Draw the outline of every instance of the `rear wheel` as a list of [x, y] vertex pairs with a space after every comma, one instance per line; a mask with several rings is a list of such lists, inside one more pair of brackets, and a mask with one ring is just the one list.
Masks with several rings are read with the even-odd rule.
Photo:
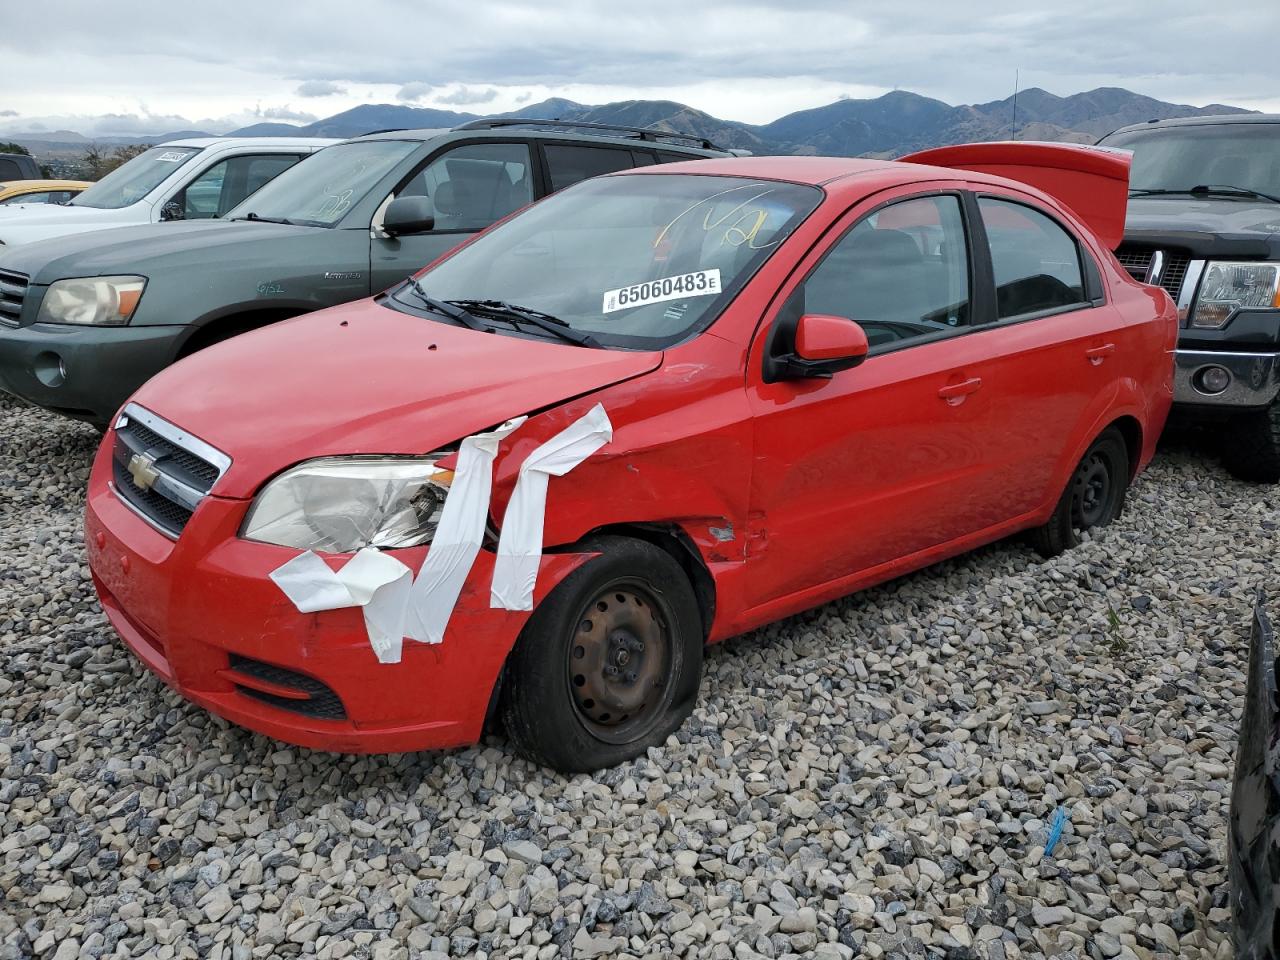
[[600, 537], [584, 544], [584, 549], [601, 552], [561, 582], [532, 614], [511, 654], [500, 700], [501, 719], [515, 748], [528, 758], [567, 773], [596, 770], [634, 758], [675, 731], [692, 710], [700, 679], [703, 639], [700, 615], [692, 587], [678, 563], [664, 550], [646, 542], [620, 537]]
[[1090, 446], [1075, 469], [1050, 520], [1044, 525], [1030, 532], [1032, 546], [1045, 558], [1053, 557], [1080, 543], [1082, 533], [1087, 530], [1108, 525], [1120, 515], [1128, 485], [1130, 467], [1127, 447], [1123, 437], [1115, 427], [1109, 427]]
[[1280, 483], [1280, 406], [1275, 402], [1267, 409], [1235, 417], [1227, 432], [1222, 453], [1223, 463], [1231, 474], [1241, 480], [1263, 483]]

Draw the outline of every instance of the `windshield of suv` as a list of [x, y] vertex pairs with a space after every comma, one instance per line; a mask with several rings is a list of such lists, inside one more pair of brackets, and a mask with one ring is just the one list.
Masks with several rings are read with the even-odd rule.
[[[420, 277], [420, 289], [438, 302], [458, 301], [487, 317], [476, 301], [493, 301], [549, 315], [602, 344], [647, 348], [667, 347], [708, 326], [752, 274], [820, 203], [822, 192], [812, 186], [720, 176], [660, 174], [604, 177], [583, 182], [545, 200], [481, 237]], [[423, 308], [422, 294], [409, 284], [382, 301], [386, 306], [417, 312]]]
[[333, 226], [379, 182], [384, 175], [421, 143], [414, 141], [392, 140], [371, 140], [345, 143], [322, 149], [278, 176], [227, 214], [226, 219], [256, 218], [327, 227]]
[[1280, 123], [1224, 123], [1156, 128], [1114, 134], [1103, 139], [1100, 145], [1131, 150], [1134, 154], [1129, 186], [1132, 191], [1157, 190], [1188, 191], [1197, 186], [1222, 187], [1230, 186], [1280, 196]]
[[119, 209], [139, 201], [177, 169], [201, 152], [200, 148], [166, 146], [149, 149], [116, 168], [70, 201], [70, 205], [103, 209]]

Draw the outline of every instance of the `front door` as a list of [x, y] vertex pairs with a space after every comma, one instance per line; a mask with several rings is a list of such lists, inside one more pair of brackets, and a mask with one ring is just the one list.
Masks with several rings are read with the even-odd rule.
[[[989, 527], [999, 507], [999, 491], [989, 489], [987, 471], [995, 397], [987, 388], [987, 346], [973, 332], [975, 282], [964, 208], [959, 190], [946, 183], [925, 197], [919, 184], [889, 192], [855, 208], [833, 232], [838, 239], [808, 257], [776, 318], [767, 318], [753, 350], [748, 371], [748, 395], [753, 408], [756, 458], [752, 479], [752, 512], [764, 536], [755, 535], [748, 576], [751, 604], [757, 605], [836, 581]], [[788, 312], [836, 315], [858, 322], [869, 336], [870, 356], [859, 366], [822, 379], [764, 382], [761, 360], [769, 345], [768, 326]]]
[[[455, 146], [428, 160], [401, 188], [387, 197], [375, 218], [370, 239], [371, 292], [378, 293], [405, 279], [484, 228], [534, 200], [534, 176], [528, 143], [489, 141]], [[414, 236], [389, 237], [380, 228], [382, 212], [389, 201], [400, 196], [427, 196], [432, 200], [436, 223], [432, 231]]]

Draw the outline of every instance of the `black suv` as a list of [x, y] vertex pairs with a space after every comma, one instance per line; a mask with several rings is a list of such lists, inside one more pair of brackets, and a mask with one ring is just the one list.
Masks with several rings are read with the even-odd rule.
[[1126, 235], [1116, 255], [1135, 278], [1164, 287], [1177, 303], [1182, 327], [1176, 354], [1175, 417], [1219, 423], [1224, 463], [1237, 478], [1263, 482], [1280, 482], [1280, 242], [1280, 116], [1245, 114], [1155, 121], [1125, 127], [1104, 137], [1098, 145], [1133, 151]]

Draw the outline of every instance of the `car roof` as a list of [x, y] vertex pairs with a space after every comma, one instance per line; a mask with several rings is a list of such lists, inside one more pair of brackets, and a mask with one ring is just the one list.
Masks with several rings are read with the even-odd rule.
[[[372, 140], [399, 140], [427, 142], [450, 134], [459, 139], [483, 139], [492, 138], [508, 141], [515, 137], [523, 139], [570, 141], [585, 143], [602, 143], [633, 148], [656, 149], [701, 156], [723, 156], [723, 152], [677, 142], [642, 140], [635, 136], [610, 136], [600, 133], [584, 133], [566, 129], [548, 129], [535, 126], [521, 127], [518, 123], [491, 129], [459, 127], [449, 128], [429, 128], [379, 131], [348, 139], [341, 142], [358, 142]], [[658, 136], [680, 138], [682, 134], [654, 131]], [[566, 122], [568, 128], [572, 123]]]
[[307, 146], [326, 146], [339, 142], [338, 138], [272, 137], [209, 137], [205, 138], [185, 138], [153, 144], [155, 146], [204, 148], [221, 145], [226, 146], [266, 146], [270, 147]]
[[74, 180], [50, 179], [27, 179], [0, 182], [0, 192], [18, 190], [37, 192], [45, 190], [54, 190], [84, 188], [92, 184], [91, 182]]
[[1253, 123], [1280, 123], [1280, 114], [1246, 113], [1248, 114], [1226, 114], [1153, 120], [1127, 125], [1111, 132], [1106, 136], [1140, 130], [1171, 127], [1230, 124]]
[[[801, 156], [762, 156], [758, 157], [717, 157], [636, 168], [611, 175], [629, 175], [691, 173], [704, 175], [742, 177], [784, 181], [817, 186], [859, 174], [878, 173], [892, 174], [895, 169], [900, 169], [903, 180], [920, 179], [919, 171], [926, 168], [913, 164], [902, 164], [894, 161], [833, 157]], [[955, 179], [956, 171], [947, 171], [949, 178]]]

